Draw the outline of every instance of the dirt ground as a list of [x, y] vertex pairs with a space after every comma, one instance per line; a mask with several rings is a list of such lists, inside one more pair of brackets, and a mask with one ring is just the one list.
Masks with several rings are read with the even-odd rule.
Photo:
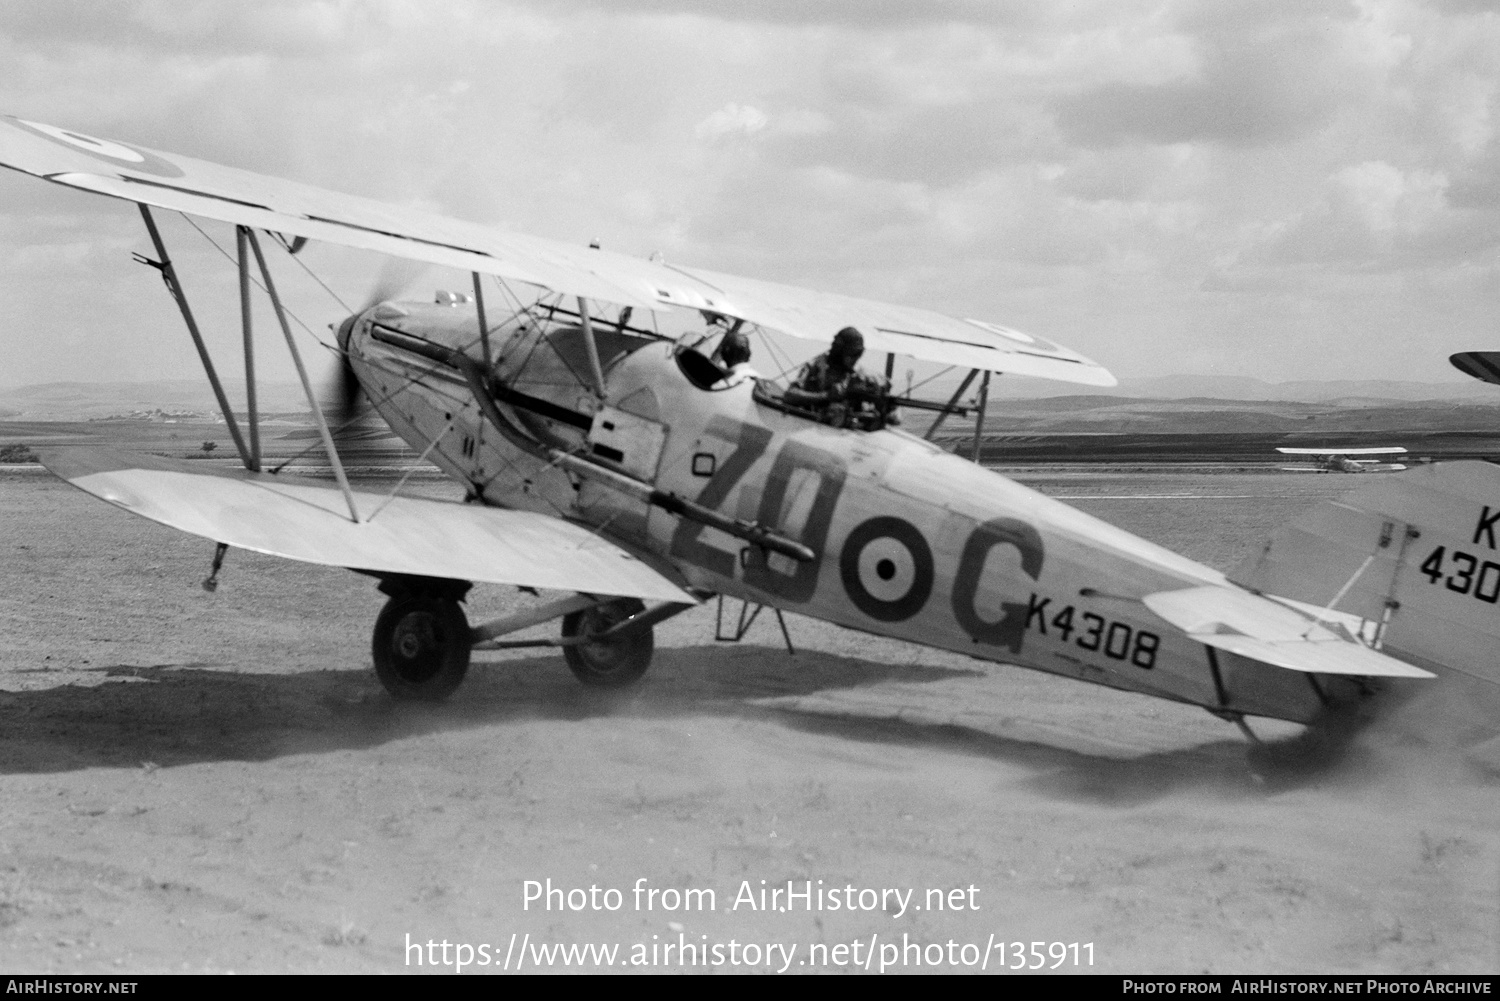
[[[200, 589], [213, 547], [104, 505], [46, 476], [0, 474], [0, 969], [17, 972], [450, 972], [469, 946], [467, 974], [522, 968], [596, 969], [597, 952], [568, 967], [551, 945], [620, 946], [614, 964], [724, 972], [817, 970], [974, 971], [998, 968], [1063, 952], [1063, 972], [1500, 972], [1500, 779], [1482, 745], [1500, 735], [1500, 693], [1456, 678], [1415, 686], [1343, 748], [1331, 752], [1287, 724], [1257, 723], [1273, 750], [1252, 756], [1235, 728], [1197, 710], [847, 632], [789, 615], [797, 656], [788, 657], [768, 616], [739, 645], [715, 644], [712, 605], [657, 627], [657, 661], [639, 688], [611, 699], [580, 689], [555, 653], [491, 654], [447, 705], [394, 705], [368, 670], [369, 629], [382, 599], [367, 578], [233, 551], [215, 594]], [[1220, 566], [1231, 563], [1275, 524], [1314, 498], [1353, 484], [1345, 477], [1053, 476], [1039, 485], [1091, 511]], [[500, 588], [477, 588], [470, 605], [477, 620], [528, 598]], [[811, 887], [786, 910], [760, 909], [760, 892]]]

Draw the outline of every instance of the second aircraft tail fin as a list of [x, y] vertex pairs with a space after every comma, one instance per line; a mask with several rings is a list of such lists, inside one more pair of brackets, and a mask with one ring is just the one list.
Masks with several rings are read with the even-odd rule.
[[1500, 466], [1485, 462], [1466, 461], [1436, 464], [1370, 480], [1343, 497], [1315, 506], [1281, 529], [1229, 575], [1232, 580], [1249, 589], [1360, 617], [1384, 653], [1428, 668], [1457, 670], [1500, 685]]

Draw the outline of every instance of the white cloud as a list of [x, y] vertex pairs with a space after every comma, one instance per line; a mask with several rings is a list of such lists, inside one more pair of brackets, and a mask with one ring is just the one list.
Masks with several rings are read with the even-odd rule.
[[[157, 0], [100, 4], [54, 0], [0, 4], [0, 110], [487, 223], [642, 254], [661, 247], [669, 259], [990, 317], [1060, 339], [1132, 375], [1180, 359], [1222, 357], [1260, 377], [1291, 377], [1341, 355], [1375, 375], [1400, 354], [1384, 350], [1435, 311], [1467, 318], [1444, 326], [1456, 341], [1491, 336], [1500, 310], [1482, 282], [1453, 277], [1488, 272], [1500, 254], [1500, 171], [1494, 107], [1500, 80], [1500, 20], [1467, 4], [1381, 0], [1224, 4], [1211, 0], [1111, 0], [1058, 4], [653, 0], [512, 3], [474, 0], [282, 0], [254, 5]], [[9, 287], [9, 357], [21, 356], [49, 323], [109, 345], [71, 354], [67, 373], [44, 351], [25, 377], [193, 375], [159, 288], [119, 247], [141, 245], [130, 208], [52, 188], [0, 172], [0, 266], [54, 259], [54, 273]], [[233, 293], [214, 254], [185, 229], [177, 238], [201, 308]], [[1367, 321], [1342, 351], [1329, 341], [1355, 302]], [[356, 261], [330, 256], [327, 265], [361, 292]]]
[[757, 108], [749, 105], [741, 105], [731, 102], [706, 117], [695, 126], [694, 133], [700, 138], [715, 139], [736, 133], [752, 135], [764, 129], [768, 122], [767, 116]]
[[1331, 178], [1339, 206], [1354, 215], [1374, 234], [1384, 235], [1397, 231], [1412, 233], [1423, 231], [1439, 221], [1446, 207], [1447, 178], [1443, 173], [1420, 170], [1405, 172], [1384, 162], [1374, 161], [1346, 167]]

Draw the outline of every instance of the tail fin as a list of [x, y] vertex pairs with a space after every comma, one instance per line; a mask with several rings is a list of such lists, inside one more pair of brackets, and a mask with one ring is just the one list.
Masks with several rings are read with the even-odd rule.
[[1373, 479], [1339, 499], [1316, 506], [1276, 533], [1261, 549], [1232, 572], [1229, 578], [1245, 587], [1356, 615], [1371, 623], [1384, 653], [1427, 667], [1457, 670], [1500, 685], [1500, 465], [1468, 461], [1436, 464]]

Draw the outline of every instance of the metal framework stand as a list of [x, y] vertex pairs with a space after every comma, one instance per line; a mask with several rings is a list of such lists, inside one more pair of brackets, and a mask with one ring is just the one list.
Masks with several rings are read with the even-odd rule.
[[158, 256], [154, 261], [139, 255], [134, 255], [138, 261], [157, 269], [179, 308], [198, 353], [232, 438], [246, 468], [252, 468], [253, 457], [242, 435], [186, 297], [149, 208], [144, 203], [137, 203]]
[[755, 604], [752, 611], [750, 601], [743, 601], [733, 633], [725, 635], [724, 630], [724, 595], [720, 594], [717, 598], [715, 640], [721, 642], [739, 642], [746, 635], [761, 611], [770, 606], [776, 618], [789, 655], [795, 656], [796, 652], [791, 640], [782, 612], [778, 607]]
[[242, 319], [242, 328], [247, 404], [247, 421], [249, 429], [251, 461], [246, 466], [253, 471], [261, 471], [261, 453], [259, 437], [253, 343], [253, 331], [247, 245], [250, 232], [245, 226], [236, 226], [237, 259]]
[[929, 428], [924, 436], [925, 440], [931, 440], [951, 412], [956, 409], [959, 400], [977, 375], [981, 373], [979, 369], [972, 369], [965, 378], [951, 397], [947, 405]]
[[603, 399], [606, 394], [605, 381], [596, 343], [594, 338], [591, 320], [588, 309], [588, 300], [581, 296], [577, 300], [586, 351], [591, 373], [599, 399]]
[[483, 364], [486, 374], [492, 372], [493, 362], [484, 302], [480, 272], [471, 272], [475, 301]]
[[576, 594], [539, 606], [523, 610], [471, 628], [470, 633], [472, 648], [477, 650], [498, 649], [512, 649], [533, 646], [552, 646], [557, 644], [551, 640], [500, 642], [498, 638], [590, 607], [599, 603], [601, 599], [592, 595]]
[[1216, 648], [1205, 644], [1204, 648], [1206, 652], [1215, 688], [1216, 696], [1220, 704], [1220, 709], [1208, 709], [1212, 714], [1237, 726], [1248, 740], [1253, 744], [1261, 744], [1260, 739], [1247, 724], [1242, 713], [1227, 708], [1229, 698], [1224, 684]]
[[582, 593], [506, 616], [470, 629], [471, 649], [479, 651], [578, 646], [601, 642], [605, 643], [652, 628], [655, 624], [698, 606], [686, 603], [664, 602], [638, 612], [598, 633], [530, 640], [504, 640], [500, 637], [594, 606], [608, 603], [611, 599]]
[[341, 461], [325, 418], [314, 393], [304, 365], [294, 340], [281, 302], [258, 241], [253, 231], [246, 230], [246, 235], [257, 262], [269, 297], [306, 395], [337, 481], [346, 501], [352, 522], [359, 523], [360, 517]]
[[977, 464], [980, 460], [983, 429], [986, 414], [988, 390], [992, 373], [985, 370], [979, 390], [978, 405], [972, 448], [971, 460]]
[[[1385, 635], [1393, 616], [1401, 608], [1401, 603], [1396, 597], [1397, 583], [1400, 578], [1400, 568], [1405, 565], [1406, 556], [1411, 543], [1421, 535], [1420, 530], [1408, 524], [1401, 536], [1401, 540], [1396, 559], [1396, 568], [1393, 572], [1384, 603], [1381, 621], [1377, 626], [1372, 646], [1377, 650], [1382, 649]], [[1383, 547], [1389, 543], [1382, 542]]]
[[135, 254], [138, 260], [157, 269], [181, 311], [244, 467], [255, 472], [262, 470], [254, 366], [253, 337], [248, 249], [256, 259], [265, 287], [306, 395], [331, 465], [353, 521], [360, 522], [359, 513], [331, 432], [314, 393], [258, 240], [252, 229], [236, 226], [243, 345], [246, 371], [246, 387], [250, 436], [248, 444], [241, 431], [152, 214], [147, 204], [137, 203], [158, 257], [156, 261]]

